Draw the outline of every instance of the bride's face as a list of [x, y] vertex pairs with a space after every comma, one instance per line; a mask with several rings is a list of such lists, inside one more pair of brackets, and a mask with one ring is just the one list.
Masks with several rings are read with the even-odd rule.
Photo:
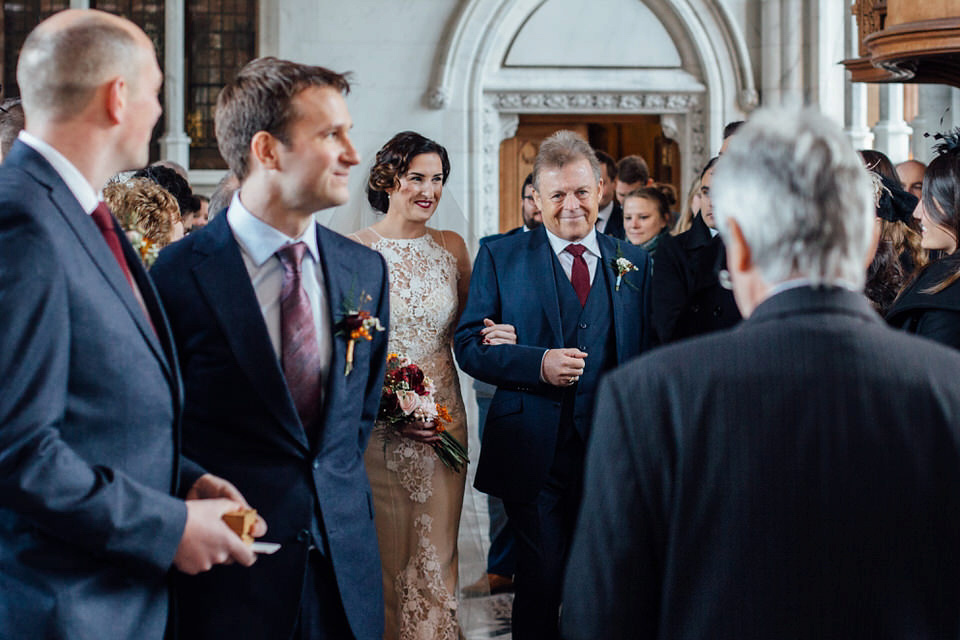
[[399, 186], [389, 191], [390, 201], [388, 213], [396, 213], [410, 221], [427, 222], [435, 211], [443, 191], [443, 169], [440, 156], [434, 152], [415, 156], [411, 161], [406, 173], [399, 177]]

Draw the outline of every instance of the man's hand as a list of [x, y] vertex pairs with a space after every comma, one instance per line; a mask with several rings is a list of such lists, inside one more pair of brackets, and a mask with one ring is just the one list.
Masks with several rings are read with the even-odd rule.
[[225, 499], [186, 500], [187, 514], [187, 522], [174, 558], [174, 564], [180, 571], [192, 575], [207, 571], [217, 564], [227, 564], [237, 562], [249, 567], [256, 561], [256, 556], [237, 534], [232, 531], [222, 519], [223, 514], [243, 508], [243, 504]]
[[[186, 500], [201, 500], [222, 498], [240, 503], [247, 508], [251, 507], [239, 490], [226, 479], [207, 473], [198, 478], [186, 495]], [[251, 534], [255, 538], [263, 537], [267, 530], [267, 524], [258, 514], [257, 521]]]
[[484, 344], [496, 345], [505, 344], [516, 344], [517, 340], [516, 331], [514, 326], [509, 324], [497, 324], [488, 318], [484, 318], [484, 323], [485, 327], [480, 332]]
[[577, 382], [584, 369], [587, 354], [575, 348], [548, 349], [543, 358], [541, 369], [541, 375], [548, 384], [561, 387], [568, 387]]
[[440, 440], [440, 435], [433, 420], [429, 422], [423, 421], [413, 421], [411, 422], [405, 422], [399, 430], [403, 436], [417, 441], [429, 444]]

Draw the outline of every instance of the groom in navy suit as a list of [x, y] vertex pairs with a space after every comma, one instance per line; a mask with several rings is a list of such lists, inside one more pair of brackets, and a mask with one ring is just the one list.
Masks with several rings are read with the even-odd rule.
[[[642, 352], [647, 345], [650, 262], [646, 252], [596, 232], [595, 224], [602, 185], [600, 166], [592, 149], [582, 138], [569, 131], [557, 132], [542, 143], [533, 168], [535, 197], [542, 212], [543, 228], [487, 243], [480, 248], [472, 276], [468, 302], [456, 334], [456, 356], [462, 368], [472, 376], [498, 387], [487, 416], [475, 484], [480, 491], [502, 498], [516, 534], [516, 567], [512, 633], [515, 639], [557, 638], [563, 569], [579, 503], [585, 446], [589, 436], [594, 394], [600, 375]], [[515, 344], [501, 344], [484, 335], [485, 319], [515, 327]]]
[[371, 329], [372, 341], [357, 340], [352, 349], [340, 329], [344, 317], [365, 310], [386, 325], [389, 316], [386, 266], [378, 254], [316, 224], [312, 212], [347, 202], [349, 169], [360, 161], [348, 134], [352, 122], [343, 96], [349, 88], [346, 78], [327, 69], [265, 57], [248, 63], [219, 96], [216, 119], [217, 144], [242, 185], [225, 213], [161, 254], [152, 272], [170, 318], [185, 381], [184, 448], [197, 461], [238, 485], [271, 526], [265, 539], [283, 545], [274, 555], [262, 556], [251, 571], [226, 566], [199, 577], [182, 576], [177, 585], [180, 638], [382, 638], [384, 624], [380, 565], [369, 484], [362, 459], [379, 403], [386, 360], [387, 332]]

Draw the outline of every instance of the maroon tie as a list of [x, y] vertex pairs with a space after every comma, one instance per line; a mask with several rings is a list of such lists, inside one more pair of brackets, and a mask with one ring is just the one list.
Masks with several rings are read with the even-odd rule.
[[574, 244], [570, 244], [564, 249], [573, 256], [573, 262], [570, 279], [581, 305], [585, 305], [591, 287], [589, 270], [583, 255], [587, 248], [582, 245]]
[[90, 215], [100, 231], [110, 250], [121, 269], [152, 329], [156, 332], [153, 322], [147, 309], [141, 293], [137, 286], [124, 256], [116, 230], [114, 219], [107, 205], [101, 201]]
[[321, 391], [321, 356], [310, 302], [302, 285], [301, 261], [308, 247], [302, 242], [282, 247], [276, 253], [284, 269], [280, 299], [281, 313], [281, 361], [285, 378], [307, 436], [312, 440], [320, 407]]
[[124, 274], [129, 284], [133, 287], [134, 283], [133, 277], [124, 257], [120, 242], [116, 232], [114, 220], [108, 207], [102, 200], [93, 211], [91, 217], [98, 227], [114, 257]]

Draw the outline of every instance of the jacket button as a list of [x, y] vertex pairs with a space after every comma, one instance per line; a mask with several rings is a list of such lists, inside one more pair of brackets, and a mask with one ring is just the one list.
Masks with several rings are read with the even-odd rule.
[[586, 352], [587, 351], [587, 347], [585, 345], [581, 345], [578, 347], [580, 351]]
[[694, 304], [696, 305], [692, 305], [691, 308], [690, 307], [692, 313], [698, 313], [700, 309], [699, 306], [699, 305]]
[[314, 460], [312, 463], [312, 468], [315, 470], [319, 469], [320, 465], [320, 464], [319, 460]]
[[309, 540], [309, 532], [305, 529], [301, 529], [297, 534], [296, 539], [300, 542], [305, 542]]
[[588, 324], [586, 323], [580, 323], [579, 326], [580, 329], [586, 329], [588, 328]]
[[713, 316], [716, 317], [720, 317], [721, 313], [721, 309], [718, 305], [713, 311]]

